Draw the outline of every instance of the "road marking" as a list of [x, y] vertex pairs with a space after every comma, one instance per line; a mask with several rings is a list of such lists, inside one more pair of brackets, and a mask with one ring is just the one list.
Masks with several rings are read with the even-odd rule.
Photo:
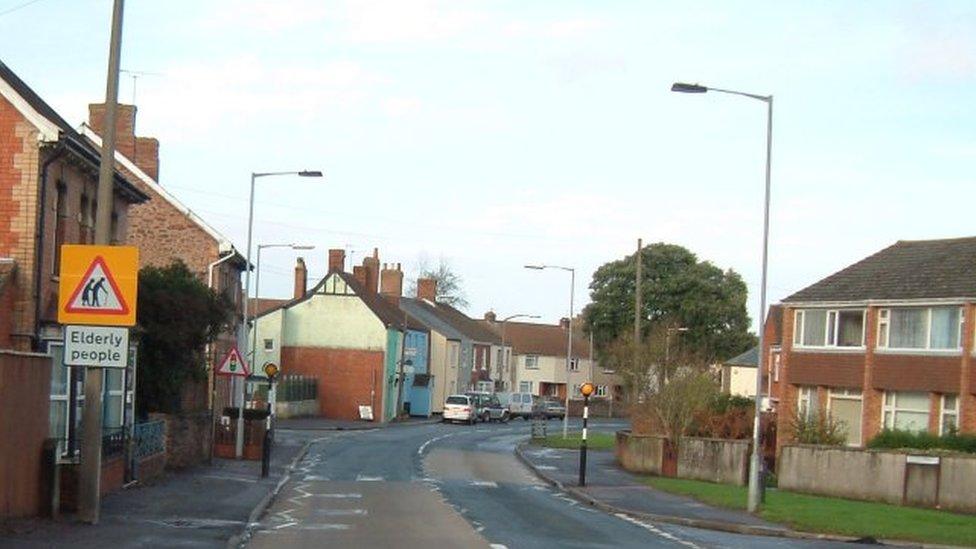
[[457, 433], [449, 433], [447, 434], [432, 438], [426, 441], [418, 448], [417, 453], [418, 456], [422, 456], [425, 451], [430, 444], [437, 441], [450, 437], [455, 435]]
[[367, 510], [363, 509], [316, 509], [315, 513], [319, 515], [328, 516], [362, 516], [368, 514]]
[[692, 542], [681, 539], [650, 524], [641, 521], [622, 513], [614, 513], [615, 516], [623, 520], [643, 528], [661, 537], [669, 540], [694, 549], [702, 549], [701, 547]]
[[325, 493], [323, 494], [312, 494], [312, 497], [316, 497], [338, 499], [357, 499], [362, 498], [362, 494], [358, 493]]
[[307, 475], [303, 477], [303, 481], [327, 481], [330, 480], [326, 477], [318, 475]]
[[471, 481], [469, 485], [474, 486], [496, 488], [498, 487], [497, 483], [493, 481]]
[[358, 482], [380, 482], [384, 481], [384, 477], [372, 476], [368, 476], [360, 474], [361, 475], [357, 475], [356, 480]]
[[285, 528], [293, 526], [298, 524], [298, 522], [296, 521], [291, 521], [293, 522], [289, 522], [279, 525], [272, 527], [276, 530]]
[[197, 479], [198, 478], [204, 478], [220, 480], [227, 480], [243, 482], [254, 483], [258, 483], [262, 482], [261, 480], [252, 478], [238, 477], [226, 475], [212, 474], [208, 475], [198, 475]]
[[506, 545], [501, 544], [497, 544], [493, 543], [494, 544], [490, 544], [490, 548], [493, 549], [508, 549]]
[[555, 466], [543, 465], [537, 465], [536, 468], [542, 470], [556, 470], [559, 468]]

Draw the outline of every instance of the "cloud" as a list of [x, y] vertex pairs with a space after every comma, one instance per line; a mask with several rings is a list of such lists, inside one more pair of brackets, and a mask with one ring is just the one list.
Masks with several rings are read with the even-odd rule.
[[405, 1], [401, 0], [351, 0], [343, 3], [336, 13], [346, 40], [358, 43], [424, 42], [457, 38], [473, 29], [485, 20], [486, 14], [458, 7], [459, 3], [440, 0]]

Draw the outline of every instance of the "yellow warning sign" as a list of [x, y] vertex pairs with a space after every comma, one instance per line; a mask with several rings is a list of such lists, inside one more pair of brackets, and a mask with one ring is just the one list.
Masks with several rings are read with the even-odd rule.
[[61, 256], [59, 290], [59, 306], [58, 321], [63, 324], [116, 326], [133, 326], [136, 321], [136, 305], [138, 282], [138, 247], [127, 246], [63, 245], [60, 250]]

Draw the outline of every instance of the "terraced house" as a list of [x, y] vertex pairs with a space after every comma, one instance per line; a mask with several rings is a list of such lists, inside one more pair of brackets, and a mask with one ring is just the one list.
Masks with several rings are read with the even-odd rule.
[[[772, 397], [778, 400], [779, 445], [789, 441], [793, 415], [811, 416], [821, 411], [845, 424], [848, 445], [861, 446], [885, 428], [946, 434], [954, 430], [976, 433], [976, 380], [973, 375], [974, 317], [976, 310], [976, 237], [954, 239], [898, 242], [782, 300], [782, 339], [778, 360], [768, 361]], [[775, 356], [775, 349], [766, 347], [767, 356]]]

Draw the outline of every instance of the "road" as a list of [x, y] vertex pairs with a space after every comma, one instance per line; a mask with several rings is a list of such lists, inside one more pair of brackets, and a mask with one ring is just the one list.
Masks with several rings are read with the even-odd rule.
[[[513, 456], [514, 446], [529, 435], [529, 423], [515, 421], [508, 424], [480, 424], [476, 427], [438, 424], [332, 433], [317, 438], [272, 506], [253, 529], [247, 546], [254, 548], [301, 547], [337, 547], [464, 548], [679, 547], [813, 547], [819, 544], [774, 538], [743, 536], [664, 524], [645, 523], [604, 513], [583, 505], [541, 482]], [[622, 425], [604, 422], [595, 428], [611, 430]]]

